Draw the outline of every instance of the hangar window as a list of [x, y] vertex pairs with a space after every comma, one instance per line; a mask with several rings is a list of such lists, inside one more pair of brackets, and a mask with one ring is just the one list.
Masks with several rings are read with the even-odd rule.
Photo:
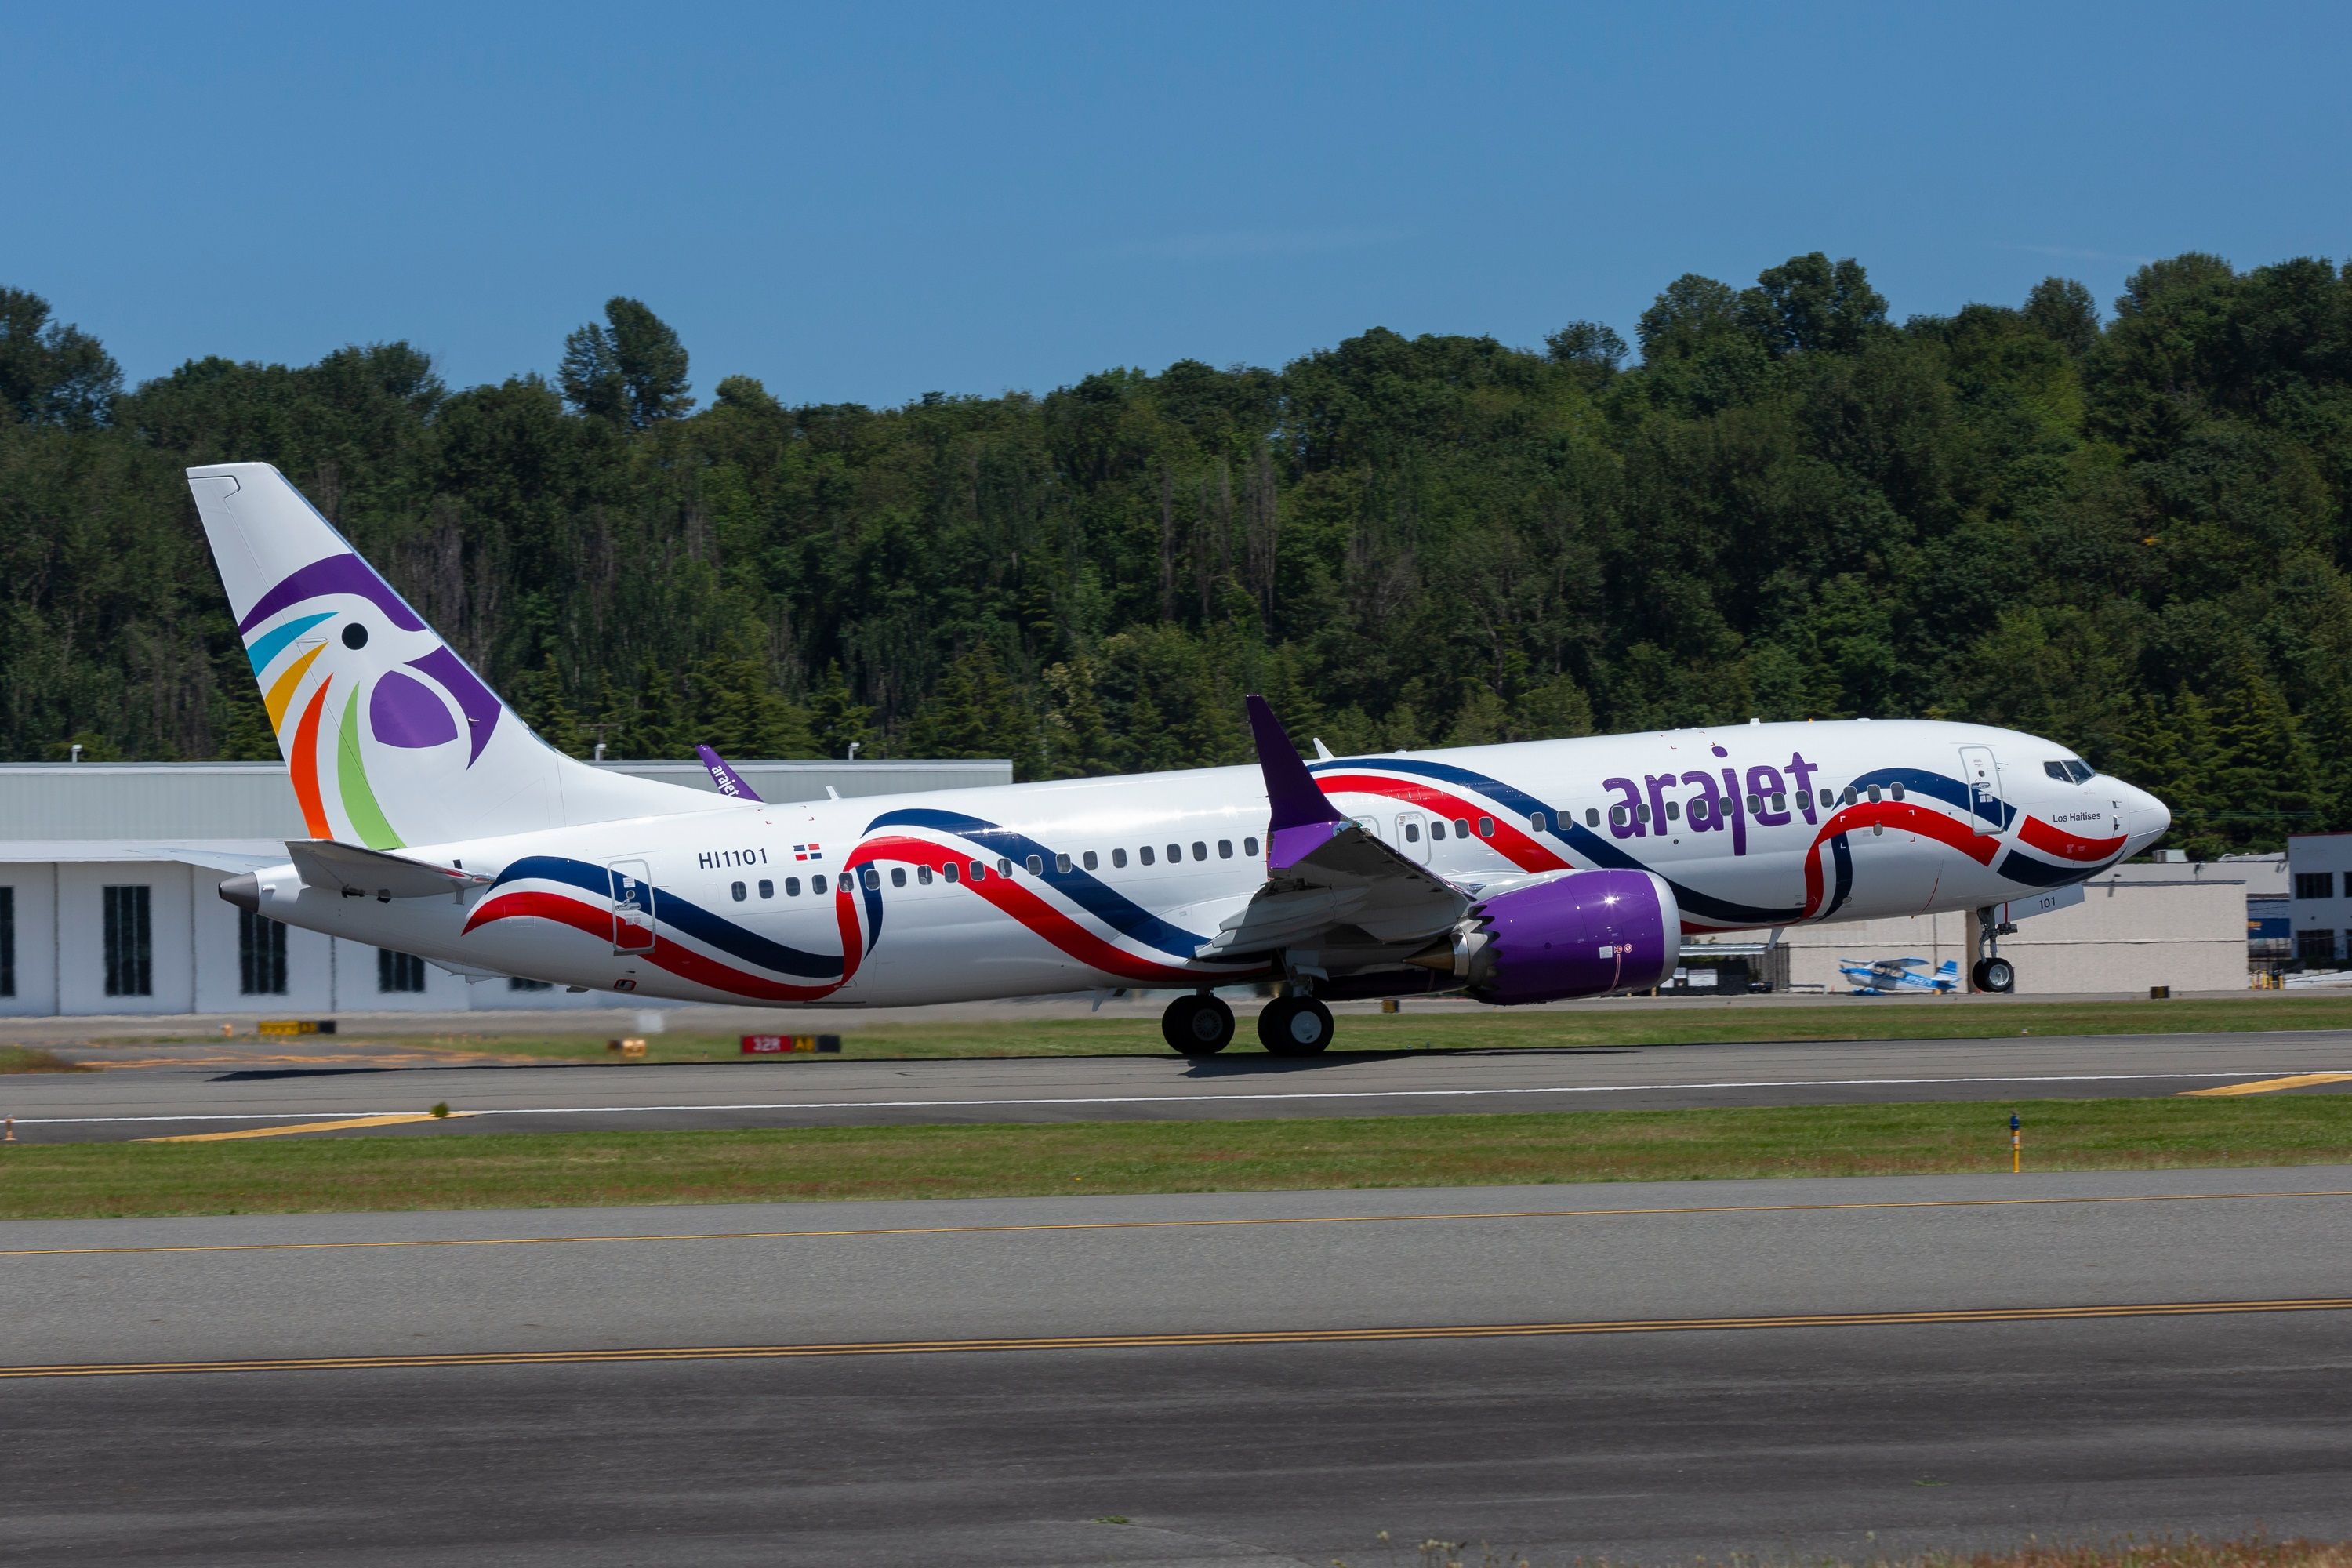
[[2297, 872], [2294, 878], [2294, 897], [2300, 900], [2334, 898], [2335, 894], [2335, 874], [2331, 872]]
[[775, 895], [775, 885], [772, 879], [761, 879], [757, 885], [757, 891], [761, 900], [772, 900]]
[[16, 996], [16, 962], [15, 891], [14, 887], [0, 887], [0, 997]]
[[2305, 961], [2333, 961], [2336, 956], [2336, 933], [2329, 930], [2304, 930], [2296, 932], [2296, 957]]
[[1114, 868], [1124, 868], [1128, 863], [1128, 853], [1124, 847], [1115, 847], [1112, 851], [1111, 862]]
[[786, 897], [796, 898], [801, 895], [802, 889], [800, 879], [796, 877], [787, 877], [783, 882]]
[[508, 981], [507, 989], [511, 992], [545, 992], [553, 990], [553, 983], [511, 975]]
[[1093, 871], [1098, 868], [1099, 861], [1096, 851], [1087, 850], [1083, 853], [1082, 865], [1087, 871]]
[[381, 994], [422, 993], [425, 990], [425, 966], [422, 959], [411, 954], [378, 949], [378, 989]]
[[285, 994], [288, 989], [286, 926], [253, 911], [239, 910], [239, 962], [240, 994]]
[[907, 877], [906, 868], [902, 866], [893, 866], [890, 875], [892, 887], [902, 888], [907, 885]]
[[1139, 852], [1141, 865], [1149, 867], [1155, 864], [1155, 851], [1151, 846], [1146, 845], [1140, 847]]
[[733, 901], [744, 901], [747, 897], [747, 890], [745, 883], [738, 880], [730, 884], [730, 892]]
[[146, 885], [104, 887], [102, 893], [105, 994], [146, 996], [152, 994], [152, 944], [151, 890]]
[[1255, 836], [1248, 836], [1244, 838], [1244, 853], [1248, 856], [1254, 858], [1259, 853], [1259, 847], [1258, 841]]

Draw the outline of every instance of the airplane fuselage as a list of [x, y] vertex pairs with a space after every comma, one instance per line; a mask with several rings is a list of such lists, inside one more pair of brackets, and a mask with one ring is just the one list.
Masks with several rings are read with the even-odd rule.
[[[258, 874], [259, 911], [289, 923], [405, 952], [456, 968], [698, 1002], [886, 1006], [1118, 987], [1192, 988], [1272, 977], [1404, 974], [1377, 942], [1202, 958], [1199, 951], [1267, 884], [1268, 796], [1259, 768], [1245, 766], [894, 796], [777, 804], [718, 802], [705, 810], [403, 848], [403, 856], [488, 879], [443, 898], [386, 898], [303, 884], [290, 865]], [[1312, 765], [1326, 797], [1381, 840], [1473, 895], [1575, 870], [1650, 870], [1672, 885], [1685, 931], [1753, 929], [1980, 908], [2079, 881], [2153, 841], [2169, 823], [2164, 806], [2130, 784], [2090, 771], [2057, 743], [2013, 731], [1938, 721], [1853, 721], [1736, 726], [1329, 759]]]

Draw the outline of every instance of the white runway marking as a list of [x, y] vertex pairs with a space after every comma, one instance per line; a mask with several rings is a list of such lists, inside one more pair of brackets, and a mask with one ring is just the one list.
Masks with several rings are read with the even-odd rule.
[[[1021, 1108], [1308, 1100], [1381, 1100], [1795, 1089], [2151, 1081], [2221, 1080], [2276, 1077], [2275, 1069], [2248, 1069], [2229, 1072], [1770, 1080], [1578, 1086], [1536, 1086], [1428, 1089], [1309, 1090], [1245, 1093], [1215, 1091], [1174, 1095], [754, 1102], [656, 1105], [590, 1105], [526, 1108], [468, 1108], [475, 1119], [500, 1116], [658, 1114], [679, 1112], [849, 1110], [895, 1109]], [[302, 1121], [399, 1114], [411, 1107], [289, 1113], [226, 1113], [104, 1117], [16, 1118], [18, 1125], [79, 1125], [207, 1121]]]

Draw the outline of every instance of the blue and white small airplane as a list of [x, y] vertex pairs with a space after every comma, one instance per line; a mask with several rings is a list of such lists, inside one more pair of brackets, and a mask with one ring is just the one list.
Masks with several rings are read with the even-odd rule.
[[[874, 1007], [1131, 987], [1179, 992], [1161, 1020], [1166, 1040], [1187, 1055], [1223, 1049], [1235, 1029], [1219, 986], [1282, 982], [1256, 1028], [1270, 1051], [1311, 1055], [1333, 1037], [1328, 1001], [1445, 992], [1502, 1005], [1651, 989], [1673, 973], [1684, 934], [1975, 909], [1989, 942], [1997, 907], [2077, 883], [2159, 839], [2171, 822], [2164, 804], [2046, 740], [1984, 726], [1926, 721], [1762, 723], [1359, 756], [1303, 759], [1262, 699], [1248, 699], [1257, 764], [850, 800], [762, 802], [713, 756], [715, 794], [604, 772], [547, 746], [275, 468], [238, 463], [188, 470], [191, 489], [309, 831], [272, 864], [193, 857], [228, 872], [221, 896], [275, 921], [420, 956], [455, 973], [710, 1003]], [[1982, 989], [2010, 989], [2009, 962], [1988, 951], [1971, 975]]]
[[1958, 988], [1960, 982], [1957, 961], [1947, 960], [1928, 973], [1928, 960], [1916, 956], [1873, 961], [1840, 960], [1839, 972], [1853, 984], [1853, 994], [1887, 994], [1909, 992], [1947, 993]]

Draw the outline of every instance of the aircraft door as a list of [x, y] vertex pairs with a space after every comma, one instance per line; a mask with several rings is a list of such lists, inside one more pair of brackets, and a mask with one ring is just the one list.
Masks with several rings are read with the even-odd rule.
[[1962, 778], [1969, 790], [1973, 827], [1979, 833], [2000, 837], [2005, 834], [2000, 781], [1997, 763], [1989, 746], [1968, 745], [1958, 748], [1962, 765]]
[[645, 860], [625, 860], [609, 863], [613, 922], [613, 951], [617, 953], [648, 952], [655, 945], [655, 902]]
[[1426, 820], [1420, 812], [1403, 812], [1396, 817], [1397, 846], [1410, 859], [1425, 864], [1429, 857]]

